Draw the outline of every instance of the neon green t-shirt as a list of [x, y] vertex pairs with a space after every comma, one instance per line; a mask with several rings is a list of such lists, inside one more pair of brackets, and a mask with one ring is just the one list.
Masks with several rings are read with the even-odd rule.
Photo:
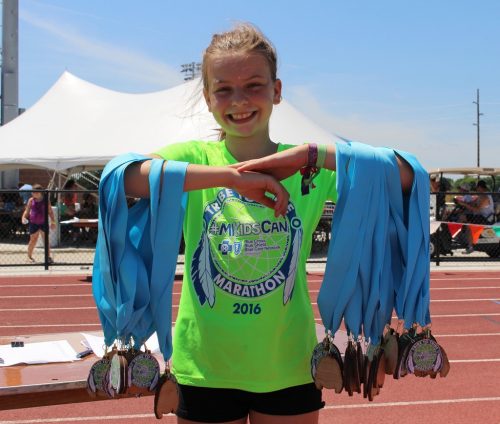
[[[336, 200], [335, 172], [323, 169], [314, 181], [316, 186], [307, 196], [302, 196], [300, 188], [301, 175], [297, 173], [282, 182], [290, 194], [288, 211], [285, 217], [274, 218], [274, 211], [223, 187], [189, 192], [184, 224], [185, 252], [185, 269], [179, 310], [174, 329], [172, 369], [181, 384], [218, 388], [232, 388], [255, 392], [268, 392], [311, 382], [310, 359], [316, 342], [315, 322], [307, 285], [305, 264], [311, 248], [312, 234], [320, 218], [326, 200]], [[156, 153], [164, 158], [198, 164], [221, 166], [237, 162], [226, 148], [224, 142], [205, 142], [193, 141], [167, 146]], [[278, 152], [294, 146], [279, 144]]]

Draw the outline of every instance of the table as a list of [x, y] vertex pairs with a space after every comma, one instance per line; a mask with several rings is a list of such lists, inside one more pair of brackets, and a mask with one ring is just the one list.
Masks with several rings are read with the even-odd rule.
[[[112, 400], [105, 397], [92, 398], [86, 390], [86, 382], [89, 371], [92, 365], [98, 358], [93, 354], [79, 361], [64, 363], [57, 363], [34, 365], [21, 365], [6, 367], [0, 367], [0, 410], [6, 410], [73, 403], [107, 400]], [[80, 342], [83, 337], [78, 333], [62, 333], [58, 334], [16, 337], [15, 340], [30, 342], [50, 341], [66, 339], [77, 352], [84, 350]], [[0, 337], [0, 344], [9, 344], [15, 337]], [[160, 364], [164, 361], [159, 360]]]

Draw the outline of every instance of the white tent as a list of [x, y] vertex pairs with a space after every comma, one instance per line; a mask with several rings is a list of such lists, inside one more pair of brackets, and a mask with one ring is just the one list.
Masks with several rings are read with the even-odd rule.
[[[199, 80], [193, 81], [169, 89], [151, 93], [133, 94], [112, 91], [85, 81], [65, 72], [54, 85], [38, 102], [17, 118], [0, 128], [0, 169], [38, 167], [59, 171], [69, 169], [86, 169], [101, 167], [116, 155], [128, 152], [149, 153], [166, 144], [191, 140], [217, 140], [217, 125], [207, 108], [201, 94]], [[333, 142], [336, 137], [322, 129], [285, 101], [275, 107], [270, 126], [272, 140], [295, 144], [311, 141], [324, 144]]]

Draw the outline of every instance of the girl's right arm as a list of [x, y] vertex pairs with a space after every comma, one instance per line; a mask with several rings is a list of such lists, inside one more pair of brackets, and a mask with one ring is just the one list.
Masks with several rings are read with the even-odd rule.
[[[184, 191], [189, 191], [214, 187], [226, 187], [234, 189], [240, 194], [275, 210], [275, 216], [285, 215], [289, 197], [289, 194], [281, 184], [272, 176], [253, 172], [241, 172], [229, 166], [212, 166], [189, 164], [187, 168], [184, 184]], [[136, 162], [127, 167], [125, 174], [125, 191], [128, 196], [144, 198], [149, 198], [149, 174], [151, 163], [150, 159], [142, 162]], [[265, 193], [271, 193], [275, 198], [268, 197]]]

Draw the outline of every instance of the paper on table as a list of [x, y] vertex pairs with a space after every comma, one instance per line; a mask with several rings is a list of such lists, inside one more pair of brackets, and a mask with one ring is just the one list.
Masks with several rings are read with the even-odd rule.
[[[104, 337], [100, 336], [97, 336], [85, 333], [81, 333], [85, 338], [86, 341], [97, 357], [104, 357]], [[160, 352], [158, 340], [156, 331], [146, 342], [145, 344], [149, 350], [153, 353], [158, 353]]]
[[42, 342], [30, 343], [25, 343], [23, 347], [11, 347], [11, 345], [0, 345], [0, 366], [10, 366], [23, 363], [28, 364], [38, 364], [60, 362], [67, 362], [79, 360], [76, 356], [76, 352], [71, 346], [67, 340], [61, 340], [57, 341]]

